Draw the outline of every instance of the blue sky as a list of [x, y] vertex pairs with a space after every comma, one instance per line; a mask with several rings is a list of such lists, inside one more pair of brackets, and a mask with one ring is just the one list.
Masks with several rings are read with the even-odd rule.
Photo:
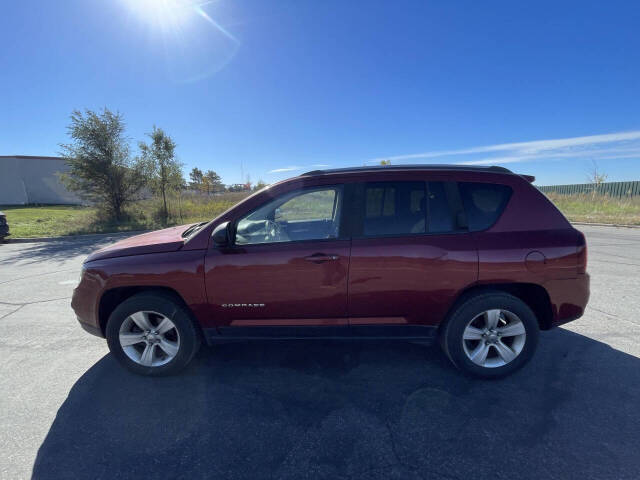
[[133, 146], [156, 124], [174, 137], [185, 172], [194, 166], [218, 171], [226, 183], [239, 182], [243, 174], [269, 183], [321, 165], [336, 167], [368, 164], [387, 157], [394, 163], [463, 163], [498, 164], [538, 177], [538, 184], [584, 182], [594, 160], [611, 180], [640, 180], [640, 2], [403, 1], [219, 0], [205, 3], [186, 0], [26, 0], [3, 2], [0, 23], [0, 154], [56, 155], [65, 136], [71, 110], [108, 107], [124, 114]]

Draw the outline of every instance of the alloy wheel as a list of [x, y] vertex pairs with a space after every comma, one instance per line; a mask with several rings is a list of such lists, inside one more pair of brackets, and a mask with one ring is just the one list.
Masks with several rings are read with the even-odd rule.
[[127, 317], [123, 322], [119, 331], [119, 342], [126, 355], [137, 364], [148, 367], [155, 367], [167, 364], [178, 354], [180, 346], [180, 335], [174, 323], [168, 318], [160, 313], [149, 311], [139, 311]]
[[483, 312], [472, 319], [465, 328], [462, 341], [464, 352], [471, 361], [477, 365], [488, 368], [494, 368], [503, 366], [513, 361], [523, 350], [526, 340], [526, 329], [519, 317], [510, 311], [499, 309], [492, 309]]

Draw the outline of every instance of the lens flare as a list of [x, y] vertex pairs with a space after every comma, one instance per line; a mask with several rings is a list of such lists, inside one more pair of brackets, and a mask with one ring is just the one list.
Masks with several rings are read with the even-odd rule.
[[203, 18], [217, 29], [224, 35], [231, 40], [237, 43], [239, 43], [237, 39], [229, 32], [220, 25], [207, 14], [203, 9], [202, 4], [194, 7], [195, 12]]
[[132, 16], [147, 26], [149, 37], [153, 42], [163, 47], [166, 68], [170, 76], [177, 82], [195, 82], [208, 77], [223, 69], [235, 56], [240, 46], [240, 41], [209, 14], [204, 9], [215, 1], [178, 0], [120, 0], [125, 3]]

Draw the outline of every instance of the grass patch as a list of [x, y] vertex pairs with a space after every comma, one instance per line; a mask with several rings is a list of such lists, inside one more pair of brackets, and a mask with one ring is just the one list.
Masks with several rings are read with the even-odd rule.
[[[6, 214], [12, 237], [25, 237], [59, 236], [98, 233], [109, 233], [126, 231], [159, 229], [168, 226], [193, 223], [211, 220], [246, 197], [248, 193], [227, 193], [215, 196], [191, 195], [172, 198], [169, 203], [170, 216], [165, 224], [160, 217], [160, 200], [151, 199], [138, 202], [127, 210], [127, 220], [117, 223], [105, 220], [97, 209], [90, 207], [60, 205], [0, 206], [0, 210]], [[640, 197], [615, 198], [604, 195], [594, 196], [590, 194], [566, 195], [548, 194], [549, 197], [570, 221], [640, 225]]]
[[106, 219], [96, 208], [83, 206], [55, 205], [0, 206], [0, 210], [6, 214], [11, 236], [17, 238], [26, 238], [101, 233], [108, 233], [139, 230], [152, 230], [177, 225], [211, 220], [246, 197], [247, 193], [229, 193], [210, 197], [200, 195], [169, 199], [169, 218], [164, 223], [159, 215], [161, 204], [156, 198], [138, 202], [127, 209], [127, 219], [117, 223]]
[[606, 195], [579, 194], [571, 195], [562, 195], [551, 193], [547, 196], [562, 212], [570, 221], [575, 222], [601, 223], [635, 225], [640, 225], [640, 197], [610, 197]]
[[27, 237], [58, 236], [82, 233], [95, 217], [96, 210], [92, 208], [64, 205], [52, 205], [42, 206], [32, 205], [30, 206], [0, 206], [0, 211], [3, 211], [6, 215], [12, 237]]

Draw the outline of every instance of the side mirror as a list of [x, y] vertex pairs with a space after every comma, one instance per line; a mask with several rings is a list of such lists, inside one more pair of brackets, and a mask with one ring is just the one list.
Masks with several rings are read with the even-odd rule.
[[215, 228], [212, 234], [213, 241], [215, 246], [221, 247], [225, 247], [230, 245], [230, 241], [229, 222], [223, 222]]

